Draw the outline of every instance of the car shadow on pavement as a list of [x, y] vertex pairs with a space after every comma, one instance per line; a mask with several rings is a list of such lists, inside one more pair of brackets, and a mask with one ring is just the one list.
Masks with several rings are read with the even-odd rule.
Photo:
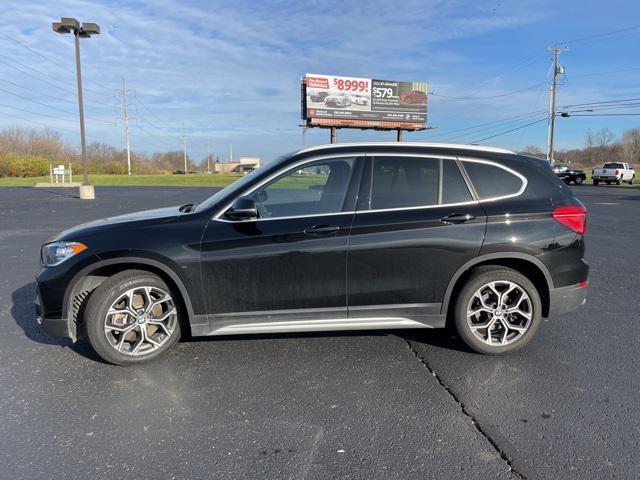
[[466, 346], [456, 335], [445, 328], [440, 329], [418, 330], [406, 330], [394, 333], [398, 336], [408, 341], [445, 349], [458, 351], [468, 353], [474, 353], [471, 349]]
[[13, 318], [16, 323], [24, 332], [26, 337], [36, 342], [43, 344], [69, 348], [75, 352], [87, 358], [102, 363], [106, 363], [96, 355], [90, 347], [87, 342], [82, 341], [74, 343], [69, 339], [51, 336], [44, 332], [37, 322], [34, 303], [35, 291], [35, 283], [31, 282], [22, 286], [12, 293], [12, 300], [11, 313]]

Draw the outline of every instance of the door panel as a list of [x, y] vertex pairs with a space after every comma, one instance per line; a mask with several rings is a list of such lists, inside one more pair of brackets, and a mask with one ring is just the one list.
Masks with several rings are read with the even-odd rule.
[[[202, 241], [202, 269], [205, 293], [209, 314], [312, 308], [346, 308], [346, 249], [353, 213], [300, 218], [262, 221], [238, 222], [210, 221]], [[336, 230], [325, 233], [319, 233], [312, 231], [324, 226], [334, 226]]]
[[[461, 265], [478, 255], [485, 234], [486, 218], [483, 210], [473, 198], [454, 159], [437, 159], [424, 157], [425, 165], [420, 165], [420, 158], [407, 158], [400, 156], [383, 158], [376, 164], [377, 157], [369, 157], [363, 177], [362, 188], [349, 242], [348, 271], [348, 300], [350, 317], [378, 314], [386, 316], [394, 314], [418, 319], [440, 313], [442, 303], [449, 280]], [[403, 202], [400, 208], [376, 208], [376, 199], [379, 206], [394, 201]], [[443, 204], [443, 198], [457, 201], [449, 204]], [[419, 205], [427, 200], [434, 205]], [[377, 184], [382, 191], [375, 191]], [[393, 189], [409, 190], [399, 192]]]
[[210, 221], [203, 235], [201, 249], [203, 286], [211, 327], [216, 328], [227, 325], [278, 320], [293, 320], [323, 318], [346, 318], [346, 267], [348, 238], [354, 215], [354, 205], [363, 162], [354, 157], [314, 160], [296, 167], [253, 190], [243, 193], [252, 197], [256, 202], [260, 218], [234, 222], [222, 217]]
[[[357, 212], [351, 232], [348, 263], [348, 281], [349, 307], [372, 305], [405, 304], [441, 304], [449, 279], [460, 266], [477, 255], [481, 247], [486, 225], [484, 211], [476, 204], [454, 207], [441, 207], [413, 210], [381, 212]], [[468, 214], [476, 218], [464, 223], [447, 224], [440, 220], [452, 214]]]

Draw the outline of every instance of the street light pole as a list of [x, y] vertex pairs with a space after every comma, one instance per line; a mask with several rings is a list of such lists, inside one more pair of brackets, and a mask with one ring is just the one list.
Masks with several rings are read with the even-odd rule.
[[95, 199], [94, 188], [90, 185], [88, 177], [88, 163], [86, 149], [84, 115], [81, 72], [80, 49], [80, 38], [90, 38], [91, 34], [100, 34], [100, 27], [94, 23], [85, 23], [81, 24], [76, 18], [62, 17], [60, 22], [52, 22], [52, 30], [61, 34], [74, 33], [76, 62], [78, 100], [81, 141], [81, 147], [83, 170], [83, 182], [80, 188], [80, 199]]
[[78, 98], [79, 114], [81, 141], [81, 146], [83, 170], [83, 186], [89, 186], [88, 171], [88, 165], [86, 149], [85, 129], [84, 118], [82, 83], [80, 55], [80, 42], [79, 31], [77, 28], [74, 32], [76, 61], [77, 79], [77, 88]]

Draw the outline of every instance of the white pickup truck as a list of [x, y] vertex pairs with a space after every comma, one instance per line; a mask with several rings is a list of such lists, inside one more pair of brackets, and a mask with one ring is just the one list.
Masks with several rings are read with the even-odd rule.
[[594, 169], [592, 171], [592, 176], [593, 184], [597, 186], [600, 182], [604, 182], [607, 184], [615, 183], [619, 186], [622, 182], [626, 182], [632, 185], [635, 178], [635, 170], [627, 163], [619, 163], [605, 163], [602, 168]]

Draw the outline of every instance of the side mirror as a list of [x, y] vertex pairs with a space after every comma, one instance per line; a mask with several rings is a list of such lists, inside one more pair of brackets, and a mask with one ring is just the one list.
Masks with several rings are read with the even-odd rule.
[[258, 213], [256, 203], [253, 198], [247, 196], [243, 196], [236, 199], [229, 210], [226, 211], [225, 216], [229, 219], [238, 221], [258, 218]]

